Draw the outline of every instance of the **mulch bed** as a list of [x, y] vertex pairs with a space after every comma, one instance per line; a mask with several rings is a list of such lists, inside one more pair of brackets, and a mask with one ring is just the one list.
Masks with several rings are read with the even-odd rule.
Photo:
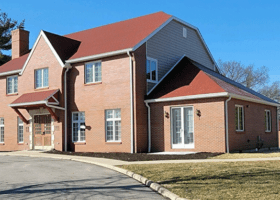
[[130, 153], [102, 153], [82, 152], [64, 152], [55, 150], [44, 152], [46, 153], [59, 154], [68, 155], [80, 156], [95, 157], [113, 159], [125, 161], [142, 161], [163, 160], [178, 160], [199, 159], [205, 159], [219, 155], [223, 154], [221, 153], [209, 153], [203, 152], [194, 154], [180, 155], [164, 155], [141, 153], [132, 154]]

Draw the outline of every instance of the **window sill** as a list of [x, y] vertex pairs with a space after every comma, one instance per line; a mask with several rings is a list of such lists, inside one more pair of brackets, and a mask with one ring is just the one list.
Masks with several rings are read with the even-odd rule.
[[35, 91], [42, 90], [46, 90], [50, 88], [48, 87], [45, 87], [41, 88], [36, 88], [34, 89]]
[[236, 134], [244, 134], [247, 133], [243, 130], [244, 131], [240, 131], [236, 130]]
[[96, 85], [102, 84], [102, 82], [95, 82], [91, 83], [84, 83], [85, 86]]
[[122, 142], [105, 142], [105, 144], [109, 144], [114, 145], [122, 144]]
[[272, 133], [272, 131], [265, 131], [265, 133], [270, 134], [268, 133]]
[[158, 83], [158, 81], [151, 80], [147, 80], [147, 82], [152, 83]]
[[9, 93], [11, 94], [6, 94], [6, 96], [17, 96], [19, 94], [17, 93]]
[[76, 145], [86, 145], [86, 142], [73, 142], [75, 146]]

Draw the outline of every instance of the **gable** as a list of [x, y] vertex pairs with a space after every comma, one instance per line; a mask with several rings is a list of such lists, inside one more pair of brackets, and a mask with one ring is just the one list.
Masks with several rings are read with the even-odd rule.
[[167, 98], [174, 97], [191, 95], [206, 94], [224, 92], [226, 91], [221, 87], [205, 73], [190, 62], [188, 58], [184, 57], [173, 69], [154, 89], [148, 96], [148, 99]]

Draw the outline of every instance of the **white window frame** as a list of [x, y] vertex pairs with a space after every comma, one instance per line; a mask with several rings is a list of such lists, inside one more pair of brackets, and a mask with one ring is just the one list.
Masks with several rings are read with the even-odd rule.
[[[18, 130], [17, 128], [18, 136], [18, 143], [23, 143], [24, 142], [23, 137], [24, 129], [23, 125], [24, 126], [23, 122], [18, 116], [17, 118], [17, 126]], [[22, 133], [20, 133], [20, 126], [22, 129], [21, 128], [22, 132]], [[22, 137], [21, 136], [19, 135], [22, 134]], [[21, 137], [22, 139], [21, 141]]]
[[[4, 143], [4, 139], [5, 129], [4, 123], [5, 125], [4, 121], [4, 118], [2, 117], [0, 117], [0, 143]], [[1, 130], [3, 126], [4, 132], [2, 137], [2, 135]], [[3, 124], [2, 122], [3, 119]]]
[[[241, 107], [242, 111], [242, 125], [243, 129], [240, 129], [240, 124], [239, 123], [240, 119], [239, 121], [240, 116], [239, 113], [239, 109], [237, 113], [238, 115], [238, 119], [237, 117], [238, 122], [238, 126], [237, 130], [235, 126], [235, 128], [237, 132], [243, 132], [245, 129], [244, 125], [245, 127], [244, 120], [245, 120], [244, 117], [244, 106], [240, 105], [235, 105], [235, 110], [236, 108], [240, 109]], [[236, 115], [235, 111], [234, 109], [234, 112]]]
[[[102, 82], [102, 63], [100, 59], [99, 61], [97, 61], [89, 62], [85, 63], [84, 68], [84, 82], [85, 84], [98, 83]], [[93, 66], [92, 74], [91, 74], [92, 76], [92, 80], [94, 81], [90, 82], [87, 82], [86, 73], [86, 65], [89, 65], [87, 64], [92, 64]], [[96, 66], [94, 65], [98, 63], [100, 63], [100, 67], [101, 79], [100, 81], [96, 81], [95, 72], [95, 68]]]
[[[116, 133], [115, 126], [116, 121], [120, 121], [121, 123], [121, 109], [109, 109], [105, 110], [105, 126], [106, 132], [105, 134], [106, 142], [121, 142], [121, 126], [120, 129], [120, 135], [119, 140], [115, 140]], [[107, 121], [113, 121], [113, 140], [107, 140]], [[109, 111], [113, 111], [113, 118], [107, 118], [107, 112]], [[115, 111], [118, 110], [119, 110], [120, 114], [120, 118], [116, 118], [115, 115]]]
[[[173, 106], [175, 107], [170, 107], [170, 111], [171, 127], [170, 125], [171, 131], [170, 130], [171, 135], [171, 145], [172, 149], [191, 149], [195, 148], [195, 142], [194, 119], [194, 107], [192, 106]], [[184, 144], [184, 125], [184, 108], [192, 108], [193, 114], [193, 143], [191, 144]], [[182, 127], [183, 136], [182, 139], [182, 144], [173, 144], [173, 126], [173, 109], [177, 109], [180, 108], [181, 110], [181, 122], [183, 122], [181, 125]]]
[[[81, 140], [81, 127], [80, 129], [81, 123], [84, 123], [85, 125], [85, 112], [81, 111], [82, 112], [72, 112], [72, 141], [74, 143], [81, 142], [85, 142], [86, 140], [86, 127], [85, 130], [85, 139], [83, 140]], [[74, 123], [78, 123], [78, 140], [76, 141], [74, 141], [74, 125], [73, 125]], [[84, 120], [80, 120], [80, 114], [83, 113], [84, 113]], [[74, 114], [78, 114], [78, 120], [74, 120]]]
[[[269, 110], [265, 110], [265, 128], [266, 126], [265, 130], [266, 128], [265, 132], [271, 132], [272, 128], [271, 125], [272, 125], [271, 121], [272, 123], [271, 116], [271, 111]], [[269, 115], [269, 119], [270, 119], [268, 122], [267, 114]], [[266, 129], [268, 128], [268, 123], [270, 128], [271, 129]]]
[[[35, 89], [48, 88], [49, 86], [49, 68], [47, 67], [45, 68], [35, 69], [34, 80], [35, 78]], [[42, 71], [42, 76], [41, 74], [42, 78], [41, 76], [42, 84], [41, 82], [42, 86], [41, 87], [37, 87], [37, 83], [36, 74], [37, 71]], [[47, 69], [48, 71], [48, 83], [45, 87], [44, 84], [44, 69]]]
[[147, 57], [146, 60], [146, 75], [147, 73], [147, 63], [148, 61], [152, 61], [156, 62], [156, 80], [152, 80], [151, 77], [152, 77], [151, 66], [150, 69], [150, 73], [149, 71], [150, 75], [150, 78], [145, 80], [147, 80], [147, 82], [156, 83], [158, 82], [158, 63], [157, 59], [151, 58], [152, 57]]
[[[17, 94], [18, 92], [18, 76], [16, 75], [12, 76], [8, 76], [6, 80], [6, 93], [9, 94]], [[8, 79], [11, 78], [12, 78], [12, 92], [9, 93], [8, 91], [9, 83]], [[17, 78], [17, 87], [15, 92], [15, 80], [14, 82], [15, 79], [13, 78]]]

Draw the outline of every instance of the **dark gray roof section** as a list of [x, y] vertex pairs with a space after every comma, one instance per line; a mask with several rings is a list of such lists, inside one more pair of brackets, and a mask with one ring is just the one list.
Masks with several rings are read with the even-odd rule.
[[191, 62], [201, 70], [207, 74], [208, 74], [227, 83], [232, 85], [245, 91], [260, 98], [261, 99], [272, 103], [276, 103], [279, 104], [279, 103], [257, 92], [253, 90], [248, 88], [243, 85], [232, 80], [210, 69], [196, 62], [191, 60]]

